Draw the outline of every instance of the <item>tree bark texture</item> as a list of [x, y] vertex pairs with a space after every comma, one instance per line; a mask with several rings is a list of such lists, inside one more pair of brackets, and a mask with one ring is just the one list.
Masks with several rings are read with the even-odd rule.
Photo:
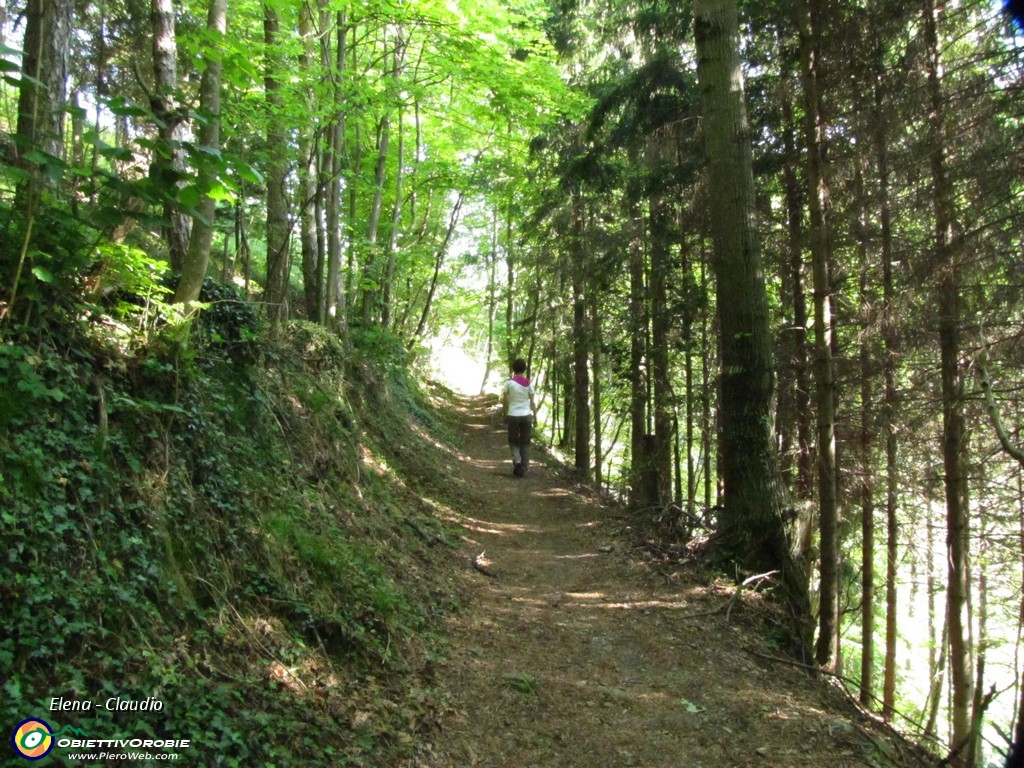
[[21, 80], [18, 102], [17, 130], [19, 158], [30, 149], [40, 149], [58, 158], [64, 157], [64, 122], [73, 4], [67, 0], [29, 0], [25, 10], [24, 55], [22, 61], [22, 70], [26, 77]]
[[[309, 321], [318, 322], [321, 314], [322, 298], [322, 264], [318, 242], [317, 201], [321, 194], [318, 185], [319, 154], [315, 137], [320, 122], [310, 119], [297, 126], [299, 158], [300, 222], [300, 244], [305, 316]], [[315, 95], [311, 83], [316, 51], [313, 9], [309, 2], [303, 2], [299, 9], [299, 33], [302, 43], [302, 49], [299, 55], [299, 67], [307, 73], [304, 100], [308, 114], [313, 115]]]
[[589, 333], [586, 302], [584, 272], [586, 268], [586, 259], [582, 239], [584, 219], [584, 204], [578, 192], [572, 199], [573, 211], [572, 234], [569, 246], [572, 250], [573, 324], [573, 363], [575, 430], [575, 468], [582, 477], [589, 477], [591, 465], [590, 446], [590, 420]]
[[890, 180], [888, 146], [888, 118], [886, 111], [885, 51], [881, 35], [875, 34], [879, 41], [874, 58], [874, 124], [873, 139], [877, 170], [878, 210], [882, 264], [883, 315], [882, 320], [884, 350], [883, 371], [884, 393], [879, 432], [885, 436], [886, 467], [886, 511], [885, 642], [883, 677], [882, 710], [884, 718], [891, 720], [895, 715], [898, 634], [897, 629], [898, 593], [897, 589], [899, 546], [898, 494], [899, 484], [898, 446], [896, 421], [899, 404], [897, 384], [898, 349], [895, 315], [894, 255], [889, 194]]
[[[327, 261], [324, 309], [324, 319], [327, 326], [342, 332], [346, 322], [346, 291], [341, 279], [342, 243], [342, 222], [341, 218], [343, 154], [344, 150], [345, 112], [342, 107], [343, 79], [347, 64], [347, 21], [345, 11], [340, 9], [337, 14], [337, 47], [335, 58], [338, 75], [335, 82], [334, 97], [338, 108], [328, 133], [327, 159], [322, 163], [328, 172], [326, 176], [325, 226], [327, 233]], [[331, 61], [330, 48], [325, 42], [321, 49], [321, 59], [325, 66]], [[325, 0], [319, 0], [321, 4], [320, 18], [325, 22], [328, 17]]]
[[783, 144], [786, 160], [783, 169], [783, 183], [786, 196], [788, 243], [788, 286], [791, 303], [792, 323], [786, 348], [789, 354], [787, 375], [791, 378], [788, 387], [791, 415], [781, 417], [795, 426], [780, 425], [782, 432], [792, 429], [792, 437], [783, 442], [796, 454], [793, 462], [795, 473], [792, 484], [796, 497], [798, 553], [807, 567], [806, 575], [809, 582], [814, 538], [815, 517], [813, 513], [814, 487], [814, 461], [812, 451], [812, 428], [813, 414], [810, 402], [809, 372], [810, 368], [807, 341], [808, 320], [805, 281], [803, 208], [805, 195], [798, 176], [799, 158], [794, 111], [794, 100], [789, 84], [792, 72], [786, 70], [782, 75]]
[[[199, 297], [203, 282], [208, 270], [213, 239], [216, 202], [209, 194], [204, 194], [198, 206], [199, 217], [193, 222], [189, 242], [181, 272], [181, 277], [174, 296], [176, 302], [196, 301]], [[206, 117], [200, 125], [198, 134], [199, 144], [215, 153], [220, 150], [220, 96], [222, 65], [220, 55], [207, 55], [205, 68], [200, 82], [200, 109]], [[226, 34], [227, 0], [211, 0], [207, 22], [207, 31], [218, 38]], [[208, 167], [201, 167], [198, 171], [201, 186], [207, 186], [213, 183], [215, 176]]]
[[875, 567], [876, 532], [874, 494], [874, 377], [873, 373], [874, 357], [872, 352], [874, 339], [871, 329], [874, 318], [873, 305], [872, 278], [869, 260], [869, 245], [867, 235], [870, 216], [861, 166], [858, 161], [855, 178], [855, 190], [858, 214], [858, 249], [860, 265], [859, 287], [860, 301], [860, 330], [859, 353], [861, 388], [860, 393], [860, 475], [862, 573], [861, 584], [861, 660], [859, 700], [863, 706], [870, 708], [874, 701], [873, 693], [875, 673], [876, 572]]
[[814, 314], [814, 364], [819, 522], [820, 577], [819, 590], [819, 627], [815, 661], [824, 668], [838, 666], [839, 641], [838, 573], [839, 569], [837, 474], [836, 459], [834, 382], [832, 354], [833, 335], [829, 237], [827, 215], [829, 193], [825, 163], [825, 130], [820, 79], [820, 20], [816, 0], [807, 0], [800, 5], [799, 26], [806, 180], [808, 190]]
[[265, 92], [267, 115], [267, 208], [266, 231], [267, 253], [265, 299], [268, 316], [272, 322], [280, 322], [287, 317], [287, 295], [290, 260], [289, 246], [290, 232], [287, 201], [285, 191], [288, 169], [287, 128], [284, 117], [281, 90], [282, 63], [277, 49], [280, 32], [280, 22], [276, 11], [269, 6], [264, 6], [264, 27], [266, 51]]
[[[647, 457], [652, 463], [656, 478], [656, 506], [663, 507], [672, 501], [672, 453], [673, 411], [671, 403], [671, 391], [669, 365], [669, 331], [670, 321], [667, 294], [669, 267], [670, 232], [668, 205], [659, 195], [650, 198], [651, 266], [650, 288], [651, 300], [651, 369], [654, 392], [654, 455]], [[661, 154], [656, 146], [652, 151]]]
[[630, 407], [631, 429], [630, 464], [630, 506], [635, 509], [644, 509], [655, 506], [656, 501], [646, 480], [648, 476], [647, 466], [649, 462], [646, 445], [648, 400], [645, 368], [647, 356], [647, 342], [649, 321], [643, 245], [644, 236], [638, 206], [630, 203], [629, 212], [631, 235], [629, 247], [630, 301]]
[[155, 88], [151, 96], [151, 108], [159, 123], [160, 150], [155, 154], [152, 166], [154, 179], [161, 188], [157, 190], [164, 201], [164, 238], [167, 244], [172, 268], [179, 270], [183, 268], [191, 235], [191, 220], [179, 207], [176, 197], [186, 167], [183, 146], [184, 113], [177, 96], [177, 49], [173, 0], [151, 0], [152, 44]]
[[949, 664], [952, 693], [951, 719], [952, 723], [951, 748], [969, 752], [973, 682], [969, 632], [968, 518], [964, 461], [965, 448], [964, 393], [960, 357], [960, 259], [954, 244], [955, 213], [952, 188], [947, 167], [946, 106], [942, 91], [942, 69], [938, 35], [938, 11], [934, 0], [925, 0], [922, 13], [927, 62], [927, 78], [930, 113], [929, 143], [934, 209], [935, 264], [939, 265], [939, 334], [943, 421], [942, 445], [946, 507], [947, 583], [947, 608], [949, 639]]
[[793, 555], [787, 535], [787, 520], [793, 516], [773, 439], [772, 399], [775, 385], [769, 321], [754, 195], [750, 133], [746, 115], [739, 55], [738, 14], [736, 0], [698, 0], [694, 4], [698, 75], [704, 114], [703, 132], [709, 171], [709, 190], [721, 351], [721, 443], [725, 507], [720, 518], [720, 542], [723, 552], [751, 570], [780, 570], [785, 599], [792, 613], [792, 652], [805, 660], [810, 652], [810, 607], [803, 570]]

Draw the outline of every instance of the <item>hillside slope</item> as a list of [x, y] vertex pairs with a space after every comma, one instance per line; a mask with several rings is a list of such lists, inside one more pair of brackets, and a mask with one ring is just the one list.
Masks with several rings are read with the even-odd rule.
[[434, 510], [447, 485], [435, 469], [451, 451], [442, 441], [448, 429], [410, 380], [402, 347], [384, 337], [346, 346], [320, 327], [299, 323], [268, 332], [256, 322], [249, 305], [225, 298], [192, 327], [187, 345], [170, 325], [149, 336], [129, 336], [113, 322], [61, 322], [16, 330], [0, 339], [0, 615], [0, 711], [9, 736], [0, 764], [41, 755], [39, 765], [137, 765], [140, 752], [188, 766], [392, 766], [414, 753], [413, 742], [432, 721], [429, 668], [441, 645], [440, 620], [460, 601], [452, 578], [458, 556]]

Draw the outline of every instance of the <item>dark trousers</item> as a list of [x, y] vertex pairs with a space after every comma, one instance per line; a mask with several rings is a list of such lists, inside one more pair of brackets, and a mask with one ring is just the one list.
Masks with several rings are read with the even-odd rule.
[[533, 421], [532, 416], [507, 416], [508, 439], [514, 464], [522, 464], [524, 471], [528, 465]]

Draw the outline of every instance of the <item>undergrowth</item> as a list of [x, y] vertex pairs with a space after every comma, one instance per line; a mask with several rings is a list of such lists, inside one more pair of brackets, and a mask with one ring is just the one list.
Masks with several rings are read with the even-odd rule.
[[[431, 727], [435, 700], [428, 673], [441, 641], [434, 633], [438, 617], [457, 605], [448, 532], [432, 511], [452, 491], [438, 473], [445, 429], [408, 375], [401, 349], [383, 336], [343, 342], [319, 327], [299, 322], [270, 333], [229, 289], [207, 286], [210, 310], [182, 329], [125, 340], [107, 314], [85, 319], [55, 312], [47, 323], [5, 330], [0, 345], [0, 609], [0, 667], [3, 673], [2, 719], [11, 730], [25, 718], [42, 717], [55, 731], [70, 725], [91, 739], [190, 739], [176, 765], [283, 766], [396, 765], [413, 758], [417, 732]], [[40, 764], [64, 764], [73, 750], [56, 748]], [[151, 702], [149, 709], [107, 710], [115, 701]], [[71, 711], [52, 708], [62, 698]]]

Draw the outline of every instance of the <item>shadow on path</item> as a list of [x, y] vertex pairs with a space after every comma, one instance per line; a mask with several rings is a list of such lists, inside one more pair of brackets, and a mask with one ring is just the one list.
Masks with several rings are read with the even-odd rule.
[[444, 765], [519, 768], [680, 767], [840, 768], [862, 764], [865, 740], [857, 728], [827, 710], [843, 698], [796, 669], [766, 663], [739, 648], [747, 633], [725, 619], [723, 608], [729, 594], [694, 582], [655, 580], [615, 539], [619, 512], [578, 489], [564, 470], [540, 460], [525, 479], [513, 478], [499, 408], [494, 399], [468, 398], [462, 402], [465, 447], [457, 472], [466, 485], [468, 507], [459, 513], [467, 555], [480, 557], [494, 577], [466, 569], [469, 606], [452, 621], [453, 655], [444, 673], [452, 708], [438, 739]]

